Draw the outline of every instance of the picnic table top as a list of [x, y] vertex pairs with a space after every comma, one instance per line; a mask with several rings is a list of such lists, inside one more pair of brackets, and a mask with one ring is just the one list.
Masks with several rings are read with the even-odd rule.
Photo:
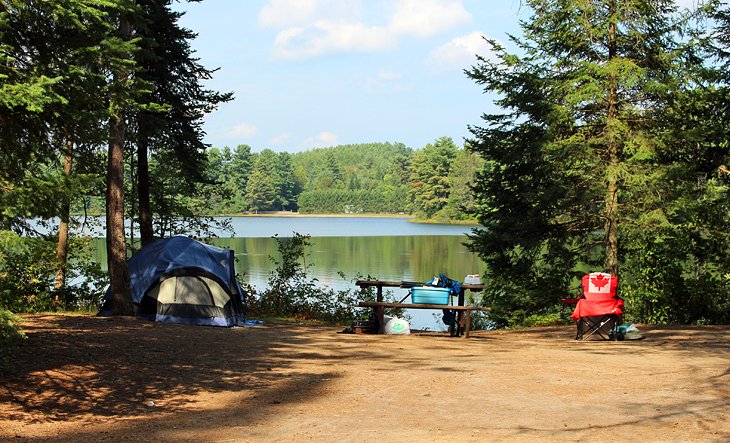
[[[358, 287], [393, 287], [408, 288], [425, 285], [427, 284], [422, 282], [402, 281], [392, 281], [370, 280], [359, 280], [355, 282]], [[460, 285], [462, 289], [468, 289], [474, 291], [480, 291], [486, 288], [486, 285], [482, 284], [470, 284], [462, 283]]]
[[471, 311], [475, 310], [482, 311], [490, 311], [492, 307], [470, 306], [449, 305], [433, 304], [419, 304], [409, 303], [387, 302], [374, 302], [364, 301], [358, 303], [357, 307], [378, 307], [378, 306], [390, 308], [421, 309], [441, 309], [461, 311]]

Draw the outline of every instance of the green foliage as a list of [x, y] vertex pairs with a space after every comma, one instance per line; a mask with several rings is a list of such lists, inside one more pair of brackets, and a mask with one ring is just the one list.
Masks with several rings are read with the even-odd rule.
[[[467, 210], [475, 204], [469, 188], [482, 161], [477, 155], [459, 148], [449, 138], [442, 138], [422, 150], [414, 151], [400, 144], [378, 143], [340, 146], [291, 154], [284, 152], [278, 154], [267, 149], [258, 154], [251, 154], [248, 146], [240, 145], [234, 155], [228, 147], [221, 150], [213, 148], [208, 151], [209, 167], [208, 176], [215, 182], [209, 199], [213, 213], [230, 213], [244, 211], [298, 211], [302, 213], [405, 213], [416, 210], [420, 218], [429, 218], [443, 222], [472, 219]], [[235, 167], [236, 159], [242, 149], [245, 157], [244, 167]], [[436, 205], [433, 211], [420, 209], [431, 201]], [[420, 206], [408, 204], [414, 199], [418, 200]], [[414, 187], [414, 180], [420, 184]]]
[[294, 232], [292, 238], [281, 238], [275, 237], [280, 258], [269, 257], [275, 266], [269, 279], [269, 287], [260, 294], [251, 291], [246, 301], [247, 316], [256, 316], [289, 317], [340, 323], [346, 323], [355, 319], [358, 315], [353, 306], [362, 300], [363, 294], [351, 291], [335, 291], [329, 288], [321, 288], [316, 279], [310, 279], [307, 275], [307, 269], [313, 265], [306, 261], [311, 245], [309, 237]]
[[708, 84], [693, 83], [719, 75], [704, 71], [693, 42], [682, 36], [704, 33], [689, 26], [703, 21], [677, 19], [672, 1], [598, 2], [535, 0], [526, 2], [534, 14], [522, 24], [524, 38], [513, 38], [523, 55], [511, 54], [495, 42], [491, 42], [497, 60], [483, 58], [467, 74], [487, 91], [498, 93], [502, 114], [484, 115], [484, 128], [470, 128], [475, 138], [468, 146], [487, 161], [476, 177], [474, 210], [483, 228], [471, 236], [471, 246], [488, 264], [486, 302], [494, 307], [491, 314], [499, 326], [532, 323], [531, 317], [549, 315], [581, 274], [592, 270], [613, 269], [615, 253], [619, 258], [620, 293], [627, 298], [627, 313], [635, 321], [687, 322], [726, 322], [728, 288], [721, 276], [728, 263], [728, 198], [725, 177], [711, 178], [719, 166], [728, 163], [727, 117], [717, 115], [716, 109], [727, 109], [727, 101]]
[[51, 291], [55, 274], [55, 245], [51, 242], [35, 238], [23, 238], [9, 231], [0, 231], [0, 308], [16, 312], [34, 312], [54, 309], [54, 303]]
[[[210, 79], [213, 73], [200, 65], [188, 42], [196, 35], [178, 24], [181, 14], [171, 11], [172, 1], [121, 0], [6, 1], [0, 9], [0, 207], [0, 228], [28, 235], [28, 219], [39, 217], [49, 220], [67, 213], [70, 204], [78, 210], [103, 212], [104, 179], [104, 153], [109, 145], [120, 147], [110, 171], [121, 180], [122, 166], [145, 165], [149, 154], [159, 167], [152, 211], [161, 216], [154, 222], [160, 236], [184, 232], [199, 236], [209, 234], [212, 220], [204, 217], [209, 195], [202, 186], [205, 159], [201, 125], [204, 115], [232, 96], [203, 88], [201, 83]], [[4, 238], [0, 302], [26, 310], [91, 307], [97, 303], [101, 273], [83, 255], [70, 258], [66, 275], [70, 281], [83, 274], [83, 283], [51, 291], [47, 283], [56, 264], [54, 240], [40, 238], [24, 240]], [[125, 260], [122, 223], [113, 235], [118, 265]], [[133, 196], [138, 176], [128, 169], [126, 193]], [[125, 163], [121, 154], [123, 144], [137, 149], [138, 157], [128, 156]], [[139, 199], [125, 206], [133, 220]], [[110, 193], [111, 198], [122, 208], [119, 193]], [[71, 244], [71, 251], [80, 253], [82, 246]], [[118, 137], [109, 137], [111, 126]], [[125, 129], [112, 122], [125, 122]], [[140, 193], [149, 191], [140, 185]]]
[[65, 285], [58, 289], [53, 289], [52, 293], [54, 300], [54, 309], [77, 311], [97, 311], [101, 305], [107, 287], [109, 283], [109, 276], [101, 267], [95, 258], [96, 247], [93, 238], [87, 237], [71, 237], [69, 244], [69, 254], [67, 266], [67, 280]]
[[371, 213], [397, 213], [403, 211], [403, 202], [407, 196], [405, 187], [391, 190], [371, 189], [348, 190], [344, 189], [334, 189], [315, 191], [304, 191], [300, 195], [297, 202], [301, 213], [343, 213], [348, 214]]
[[450, 172], [457, 156], [458, 149], [451, 139], [444, 137], [416, 152], [411, 159], [410, 181], [413, 212], [426, 218], [431, 218], [444, 209], [449, 201], [450, 191]]
[[386, 177], [390, 184], [403, 184], [406, 171], [401, 169], [403, 157], [409, 157], [413, 151], [401, 144], [381, 143], [372, 143], [368, 144], [344, 145], [333, 148], [322, 148], [300, 153], [292, 154], [292, 161], [295, 171], [299, 171], [298, 177], [304, 190], [318, 191], [332, 188], [343, 189], [369, 189], [376, 188]]
[[284, 211], [293, 211], [297, 209], [297, 196], [300, 191], [295, 178], [291, 155], [285, 152], [281, 152], [278, 156], [276, 164], [276, 172], [274, 176], [274, 184], [277, 191], [278, 201], [277, 206]]
[[203, 88], [203, 82], [211, 79], [213, 71], [205, 68], [194, 55], [190, 42], [196, 37], [195, 33], [179, 24], [182, 14], [171, 10], [172, 1], [137, 0], [138, 9], [133, 19], [139, 49], [134, 52], [134, 63], [140, 70], [135, 77], [146, 84], [150, 92], [145, 96], [148, 102], [137, 111], [135, 118], [137, 129], [130, 137], [145, 156], [149, 150], [153, 156], [159, 154], [166, 157], [174, 156], [177, 160], [174, 165], [178, 171], [190, 184], [204, 181], [206, 157], [202, 126], [204, 116], [216, 109], [219, 104], [232, 100], [232, 93], [221, 93]]
[[253, 169], [246, 186], [246, 199], [249, 205], [249, 210], [254, 211], [268, 211], [280, 209], [277, 204], [279, 201], [278, 195], [276, 166], [277, 162], [277, 154], [270, 150], [263, 150], [256, 158]]
[[551, 312], [546, 314], [532, 314], [522, 320], [521, 324], [526, 327], [552, 326], [564, 324], [564, 320], [561, 318], [560, 313], [556, 312]]
[[0, 309], [0, 374], [6, 374], [12, 371], [12, 365], [13, 351], [21, 342], [27, 338], [21, 328], [17, 326], [17, 319], [8, 310]]
[[36, 312], [60, 309], [76, 310], [81, 309], [94, 309], [99, 306], [108, 278], [93, 258], [93, 246], [90, 238], [73, 238], [69, 246], [70, 253], [67, 274], [68, 284], [58, 292], [54, 288], [54, 282], [57, 265], [55, 240], [21, 237], [9, 231], [0, 231], [0, 308], [16, 312]]
[[721, 262], [727, 263], [727, 252], [718, 251], [709, 236], [682, 229], [662, 228], [650, 233], [636, 233], [628, 242], [627, 265], [632, 271], [621, 285], [621, 295], [626, 301], [626, 316], [635, 322], [681, 324], [727, 324], [730, 320], [730, 280], [722, 274], [728, 267]]
[[180, 159], [172, 152], [162, 152], [150, 161], [150, 199], [154, 214], [153, 223], [155, 237], [162, 238], [178, 235], [188, 235], [195, 238], [214, 237], [214, 230], [230, 230], [230, 224], [227, 220], [219, 221], [208, 215], [210, 211], [210, 202], [215, 199], [216, 192], [214, 188], [204, 183], [191, 183], [188, 177], [178, 172], [185, 167], [180, 164]]
[[85, 174], [79, 173], [71, 176], [63, 174], [58, 168], [56, 164], [46, 165], [36, 163], [26, 168], [23, 175], [10, 182], [5, 182], [0, 178], [0, 228], [24, 232], [26, 220], [35, 217], [50, 218], [60, 214], [62, 203], [82, 194], [93, 192], [94, 188], [100, 184], [100, 178], [93, 174]]

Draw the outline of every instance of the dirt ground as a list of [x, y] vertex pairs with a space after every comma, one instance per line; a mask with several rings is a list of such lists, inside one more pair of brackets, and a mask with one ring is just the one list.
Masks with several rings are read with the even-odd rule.
[[39, 315], [22, 317], [28, 337], [16, 363], [16, 374], [0, 381], [0, 441], [268, 442], [337, 441], [485, 442], [519, 441], [730, 442], [730, 327], [639, 327], [645, 340], [616, 342], [575, 342], [571, 326], [507, 331], [478, 331], [469, 339], [449, 337], [446, 333], [421, 333], [404, 336], [338, 334], [341, 328], [278, 324], [233, 329], [159, 324], [133, 318]]

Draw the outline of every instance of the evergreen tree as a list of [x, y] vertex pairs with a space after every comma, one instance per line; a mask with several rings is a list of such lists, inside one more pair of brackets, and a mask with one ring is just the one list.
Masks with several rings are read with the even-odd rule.
[[137, 174], [140, 211], [139, 215], [142, 246], [151, 243], [154, 239], [152, 215], [153, 209], [150, 199], [150, 179], [148, 156], [151, 152], [171, 151], [179, 160], [169, 165], [178, 167], [181, 175], [189, 179], [182, 183], [188, 186], [177, 190], [192, 195], [197, 191], [196, 183], [204, 181], [206, 155], [202, 127], [203, 117], [222, 103], [232, 99], [232, 93], [223, 94], [203, 88], [202, 82], [212, 78], [212, 71], [204, 68], [194, 56], [190, 43], [196, 36], [193, 32], [178, 25], [182, 14], [171, 10], [172, 0], [138, 0], [139, 8], [135, 21], [141, 49], [136, 52], [135, 62], [141, 70], [139, 76], [149, 87], [152, 92], [149, 99], [155, 105], [149, 105], [139, 111], [136, 118]]
[[679, 56], [683, 54], [672, 0], [617, 1], [533, 0], [527, 2], [534, 15], [522, 24], [525, 39], [512, 38], [525, 55], [518, 56], [491, 42], [499, 60], [494, 62], [484, 58], [467, 74], [487, 91], [502, 94], [496, 103], [508, 112], [483, 116], [487, 126], [470, 128], [475, 138], [470, 146], [487, 161], [475, 185], [478, 218], [484, 227], [471, 237], [471, 247], [488, 263], [490, 287], [487, 298], [495, 307], [494, 318], [501, 324], [520, 322], [528, 315], [547, 312], [585, 270], [604, 269], [627, 280], [641, 278], [618, 266], [621, 253], [629, 253], [618, 240], [653, 227], [651, 217], [663, 210], [653, 191], [670, 186], [664, 174], [667, 168], [659, 154], [666, 132], [661, 120], [675, 93], [687, 84], [686, 66]]
[[[64, 285], [69, 202], [71, 197], [78, 195], [77, 176], [70, 173], [73, 159], [95, 159], [94, 149], [102, 139], [100, 130], [107, 126], [111, 114], [113, 129], [112, 146], [115, 161], [122, 158], [116, 155], [121, 149], [120, 105], [130, 90], [123, 80], [133, 43], [129, 41], [124, 17], [132, 11], [131, 3], [123, 1], [105, 2], [78, 0], [4, 2], [0, 13], [1, 51], [0, 76], [3, 80], [1, 116], [2, 123], [2, 164], [12, 165], [16, 172], [5, 171], [0, 175], [3, 182], [15, 176], [13, 187], [2, 186], [3, 192], [10, 191], [10, 200], [16, 200], [20, 192], [31, 198], [23, 198], [23, 208], [15, 207], [10, 218], [20, 218], [39, 215], [45, 217], [60, 216], [62, 220], [57, 251], [59, 263], [56, 284], [59, 289]], [[124, 280], [123, 271], [127, 261], [125, 255], [119, 267], [115, 268], [115, 289]], [[48, 179], [43, 186], [33, 189], [40, 176], [27, 181], [33, 171], [42, 171]], [[109, 185], [115, 188], [120, 184], [110, 166]], [[56, 174], [59, 158], [64, 159], [66, 173]], [[108, 231], [118, 245], [118, 230], [113, 229]], [[79, 153], [79, 147], [93, 149]], [[88, 169], [86, 164], [81, 163], [79, 170]], [[117, 80], [107, 82], [114, 74]], [[6, 225], [13, 228], [13, 220]], [[111, 98], [105, 103], [103, 97]]]
[[417, 151], [413, 156], [411, 164], [410, 176], [412, 191], [412, 210], [426, 218], [432, 218], [446, 207], [449, 200], [450, 190], [449, 176], [453, 163], [457, 156], [458, 148], [450, 138], [442, 137], [433, 144], [429, 144], [421, 150]]
[[[52, 174], [55, 168], [66, 156], [69, 147], [73, 149], [86, 148], [81, 152], [72, 152], [68, 162], [81, 161], [80, 171], [88, 170], [87, 165], [95, 160], [94, 149], [103, 138], [102, 131], [108, 115], [105, 104], [97, 98], [105, 94], [105, 67], [109, 67], [106, 49], [100, 42], [107, 42], [111, 28], [107, 18], [111, 6], [80, 0], [37, 2], [7, 2], [0, 9], [0, 122], [0, 196], [4, 201], [0, 222], [3, 227], [22, 229], [23, 218], [37, 216], [52, 217], [61, 214], [65, 202], [80, 191], [78, 180], [89, 181], [77, 175]], [[39, 165], [47, 165], [41, 187], [34, 186], [40, 174]], [[21, 202], [23, 207], [13, 206]]]
[[290, 154], [283, 152], [278, 154], [275, 182], [278, 192], [280, 209], [292, 211], [297, 209], [296, 198], [299, 192], [296, 182]]
[[268, 149], [266, 149], [257, 155], [254, 164], [253, 170], [247, 184], [246, 191], [246, 198], [249, 205], [249, 210], [254, 211], [268, 211], [277, 209], [278, 195], [276, 181], [276, 169], [277, 157], [276, 153]]
[[237, 183], [241, 190], [245, 190], [246, 183], [253, 167], [253, 160], [254, 156], [251, 151], [251, 147], [247, 145], [238, 145], [232, 155], [230, 166], [230, 178]]
[[111, 313], [117, 315], [133, 315], [133, 308], [127, 261], [127, 253], [124, 225], [124, 173], [125, 163], [124, 149], [127, 126], [127, 115], [133, 104], [132, 54], [136, 50], [132, 26], [133, 2], [129, 2], [126, 9], [121, 10], [115, 17], [117, 24], [117, 31], [112, 40], [113, 47], [112, 58], [114, 62], [112, 66], [109, 97], [110, 119], [110, 131], [107, 162], [106, 223], [107, 262], [110, 281]]
[[475, 202], [471, 188], [476, 176], [477, 172], [483, 168], [483, 160], [476, 154], [465, 149], [458, 151], [457, 155], [454, 159], [448, 178], [450, 189], [448, 202], [444, 209], [444, 215], [450, 220], [464, 220], [470, 218], [470, 214], [474, 213]]
[[643, 321], [679, 323], [727, 323], [730, 319], [730, 277], [725, 270], [730, 269], [730, 236], [727, 229], [730, 224], [730, 178], [725, 170], [730, 160], [730, 123], [727, 112], [730, 107], [730, 77], [727, 72], [729, 61], [728, 8], [715, 2], [706, 2], [697, 14], [709, 13], [715, 30], [695, 29], [686, 39], [703, 43], [692, 46], [703, 51], [689, 53], [686, 64], [690, 70], [692, 83], [677, 93], [672, 104], [664, 114], [663, 126], [668, 129], [657, 155], [664, 166], [663, 185], [653, 188], [650, 193], [661, 210], [646, 215], [653, 221], [650, 229], [636, 230], [627, 235], [627, 268], [642, 277], [629, 280], [622, 292], [632, 313]]

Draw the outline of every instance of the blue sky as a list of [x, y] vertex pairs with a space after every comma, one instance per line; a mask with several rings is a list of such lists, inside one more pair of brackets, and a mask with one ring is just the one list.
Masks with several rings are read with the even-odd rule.
[[[256, 153], [266, 148], [293, 153], [319, 147], [375, 142], [399, 142], [417, 150], [443, 136], [451, 137], [459, 146], [469, 134], [468, 125], [479, 125], [481, 113], [494, 110], [491, 98], [462, 72], [475, 63], [474, 54], [489, 55], [483, 36], [508, 44], [507, 33], [519, 34], [518, 20], [530, 17], [518, 0], [206, 0], [200, 3], [181, 3], [177, 7], [187, 12], [180, 23], [200, 35], [191, 44], [204, 67], [219, 69], [207, 87], [220, 91], [233, 91], [236, 98], [205, 118], [205, 142], [220, 148], [248, 144]], [[688, 7], [695, 0], [677, 0]]]

